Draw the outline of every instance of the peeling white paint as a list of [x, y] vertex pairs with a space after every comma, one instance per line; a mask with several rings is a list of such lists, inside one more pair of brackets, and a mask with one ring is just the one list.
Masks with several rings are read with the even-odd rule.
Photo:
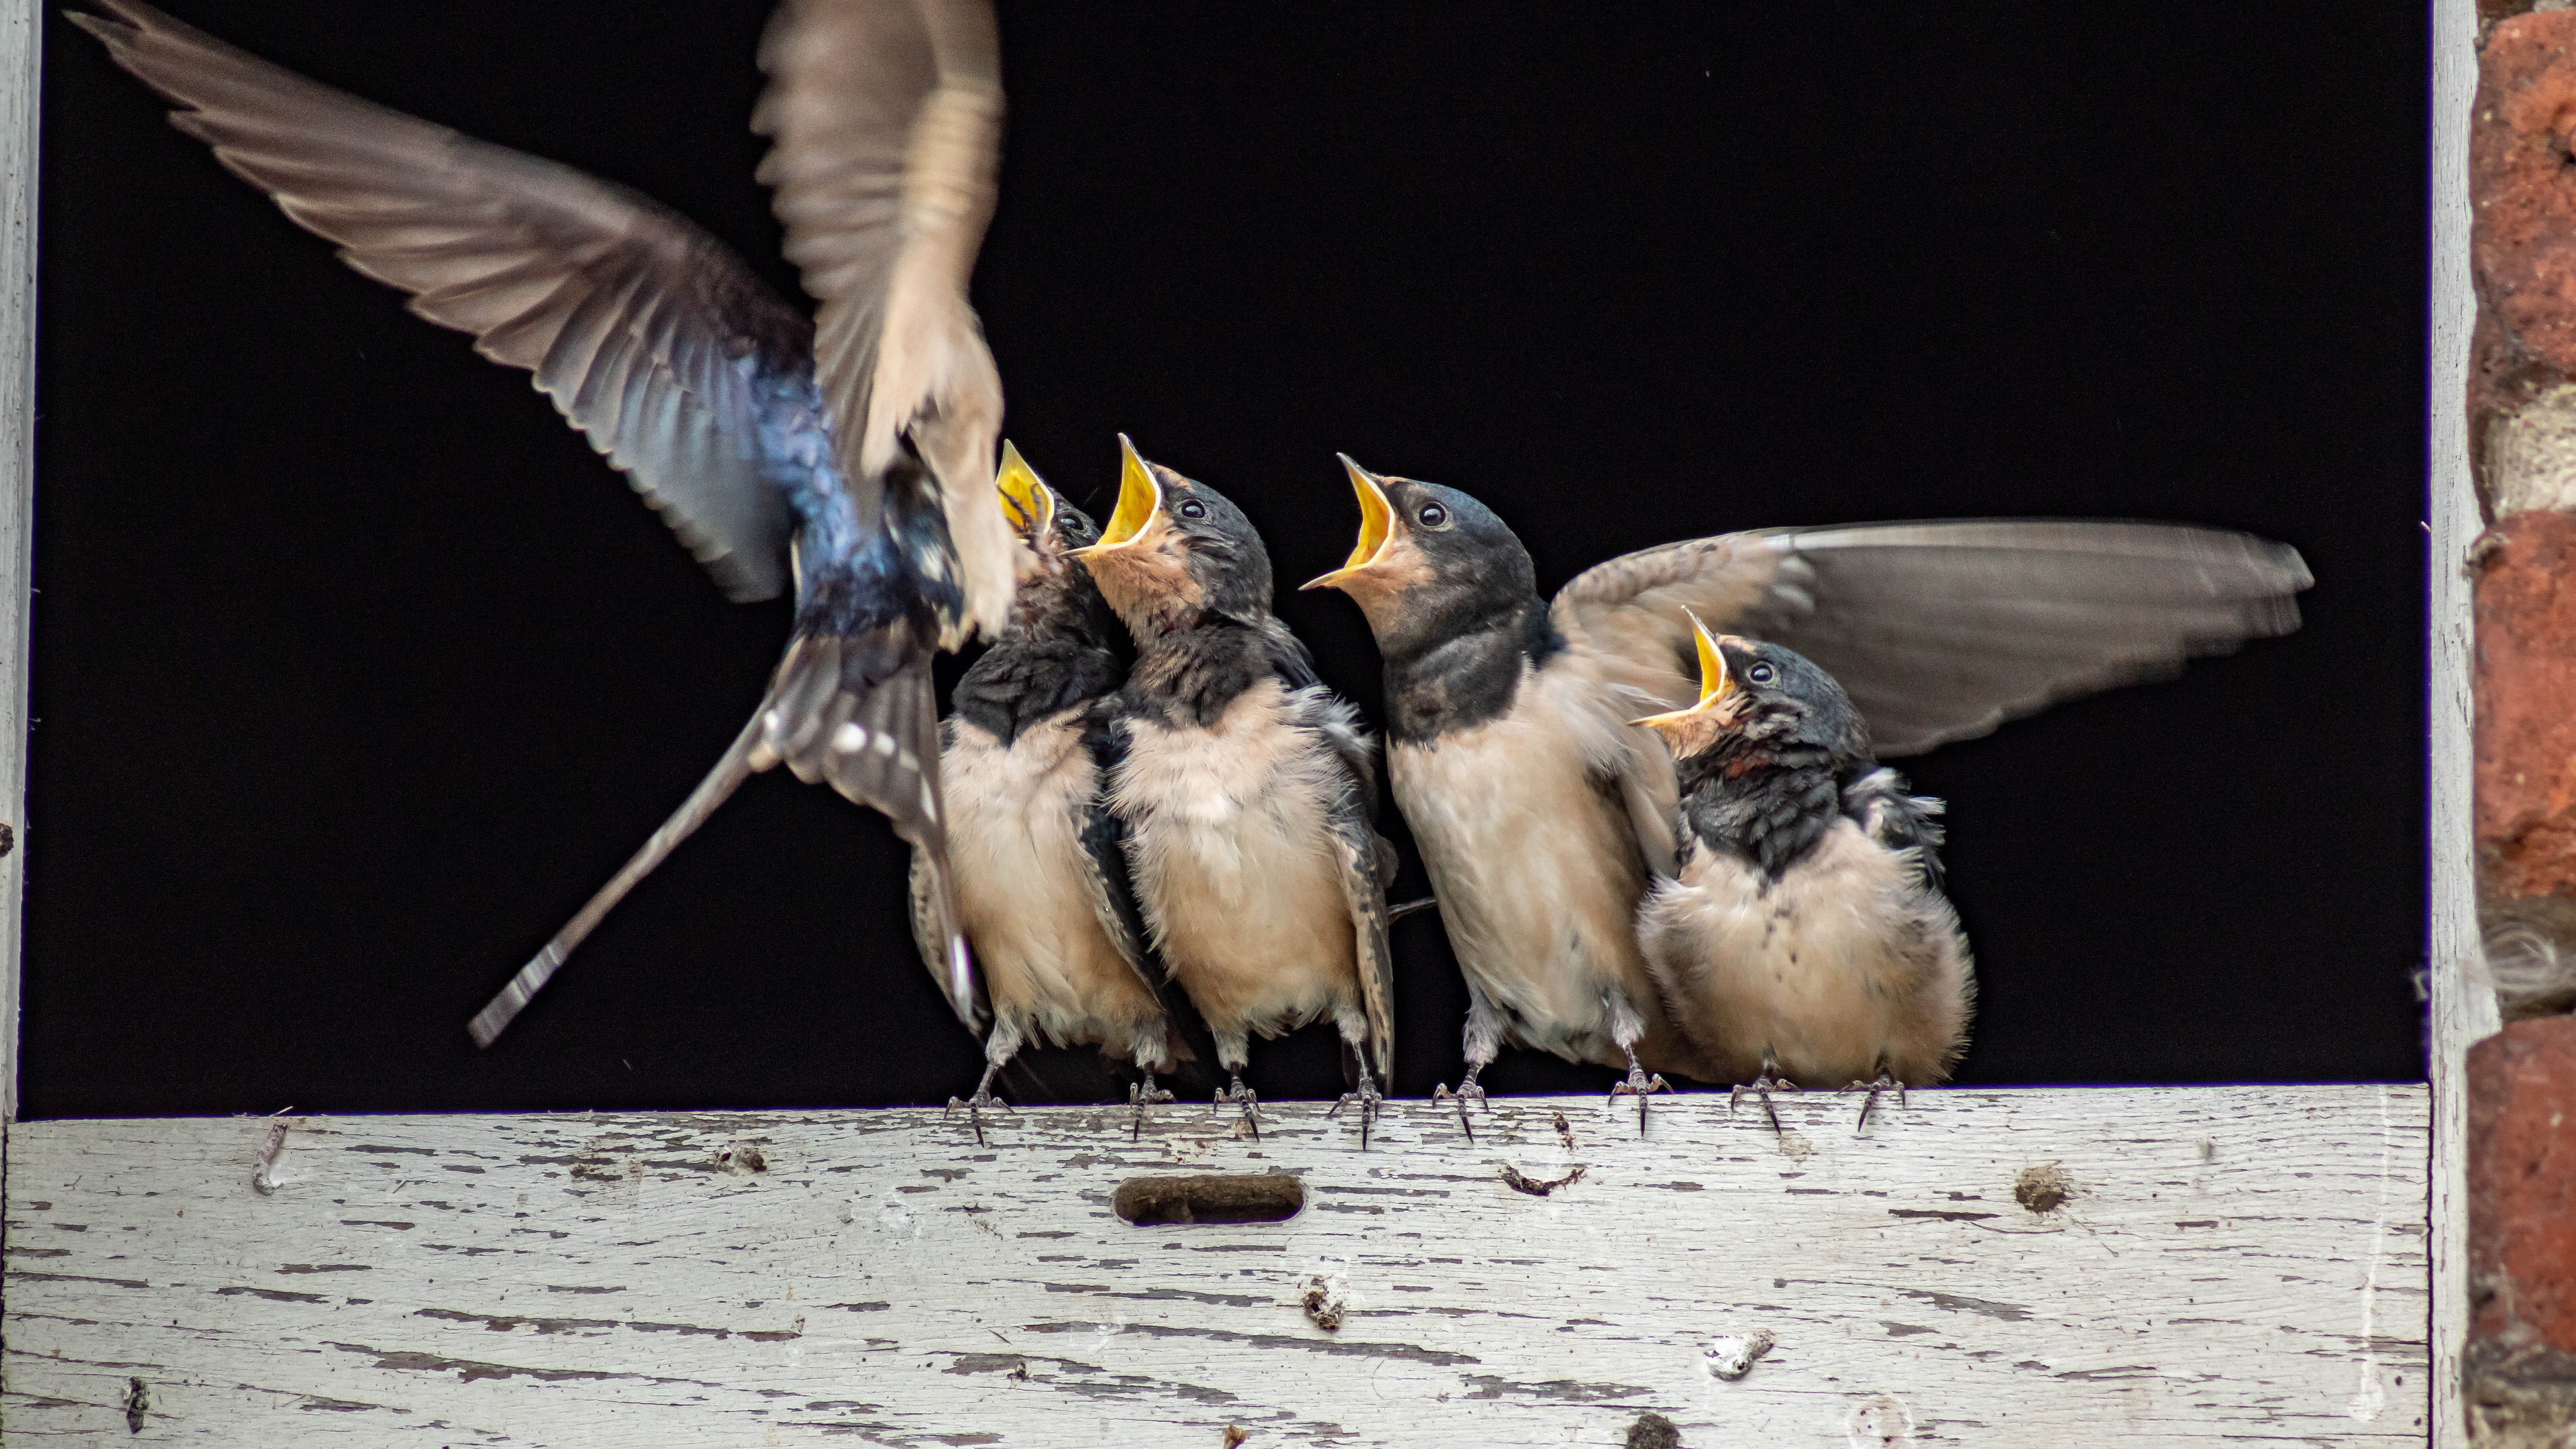
[[[1012, 1445], [1216, 1446], [1231, 1423], [1258, 1445], [1615, 1445], [1645, 1410], [1671, 1417], [1687, 1444], [1839, 1449], [1865, 1428], [1884, 1446], [2424, 1442], [2424, 1090], [2415, 1087], [1916, 1092], [1854, 1136], [1848, 1099], [1782, 1100], [1810, 1155], [1784, 1159], [1765, 1124], [1712, 1093], [1657, 1100], [1646, 1139], [1568, 1099], [1500, 1100], [1468, 1144], [1450, 1111], [1399, 1103], [1367, 1154], [1316, 1104], [1268, 1103], [1258, 1144], [1197, 1113], [1156, 1114], [1131, 1145], [1126, 1108], [1024, 1110], [988, 1128], [989, 1146], [935, 1112], [303, 1119], [285, 1150], [298, 1175], [264, 1197], [247, 1180], [269, 1123], [250, 1119], [30, 1123], [11, 1132], [3, 1412], [10, 1438], [94, 1434], [125, 1444], [129, 1379], [145, 1382], [152, 1442], [640, 1446], [684, 1442], [935, 1446], [995, 1433]], [[1180, 1157], [1209, 1172], [1298, 1171], [1309, 1206], [1287, 1222], [1131, 1227], [1109, 1209], [1116, 1184]], [[2040, 1221], [2013, 1198], [2023, 1168], [2054, 1159], [2081, 1188], [2081, 1222]], [[1711, 1371], [1712, 1339], [1764, 1330], [1778, 1343], [1736, 1382]], [[1581, 1183], [1541, 1199], [1505, 1186], [1499, 1161], [1555, 1177], [1581, 1161]], [[1316, 1276], [1345, 1286], [1341, 1326], [1318, 1329], [1301, 1301]], [[1553, 1124], [1559, 1112], [1587, 1125], [1570, 1151]], [[2373, 1386], [2377, 1417], [2350, 1417]]]

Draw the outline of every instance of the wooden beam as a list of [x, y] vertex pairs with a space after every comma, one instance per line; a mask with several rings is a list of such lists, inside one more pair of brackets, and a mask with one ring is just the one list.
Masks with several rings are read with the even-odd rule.
[[[1714, 1093], [1662, 1100], [1642, 1142], [1632, 1107], [1586, 1098], [1501, 1100], [1470, 1145], [1449, 1111], [1402, 1103], [1367, 1151], [1317, 1104], [1274, 1105], [1257, 1144], [1203, 1106], [1163, 1107], [1131, 1144], [1124, 1109], [1039, 1109], [999, 1115], [986, 1146], [932, 1111], [31, 1122], [10, 1130], [5, 1385], [7, 1442], [74, 1435], [235, 1444], [1222, 1444], [1230, 1424], [1261, 1445], [1615, 1445], [1643, 1412], [1667, 1415], [1689, 1445], [2425, 1443], [2427, 1091], [2423, 1086], [1920, 1091], [1855, 1135], [1855, 1096], [1784, 1098], [1782, 1139]], [[1287, 1221], [1134, 1226], [1112, 1211], [1120, 1183], [1141, 1175], [1297, 1173], [1305, 1205]], [[1172, 1189], [1125, 1195], [1166, 1214]]]
[[0, 858], [0, 1124], [15, 1120], [18, 1100], [21, 924], [28, 728], [28, 646], [33, 496], [38, 132], [41, 25], [35, 0], [7, 0], [0, 4], [0, 824], [8, 827], [10, 848]]
[[2428, 824], [2430, 861], [2429, 984], [2431, 1015], [2428, 1070], [2432, 1091], [2431, 1261], [2435, 1449], [2453, 1449], [2468, 1442], [2459, 1366], [2468, 1321], [2465, 1060], [2470, 1043], [2497, 1030], [2499, 1012], [2480, 952], [2472, 839], [2472, 591], [2465, 564], [2482, 525], [2470, 469], [2466, 414], [2469, 356], [2476, 308], [2469, 275], [2468, 127], [2477, 81], [2477, 16], [2473, 0], [2435, 0], [2432, 10], [2429, 453], [2427, 513], [2430, 635]]

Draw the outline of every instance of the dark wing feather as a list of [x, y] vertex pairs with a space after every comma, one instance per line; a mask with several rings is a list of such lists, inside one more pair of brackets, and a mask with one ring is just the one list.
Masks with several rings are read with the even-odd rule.
[[785, 250], [820, 306], [815, 321], [816, 376], [834, 419], [841, 469], [853, 480], [878, 477], [908, 439], [939, 480], [971, 613], [988, 633], [998, 633], [1006, 619], [1015, 565], [1014, 543], [993, 488], [1002, 404], [1000, 380], [967, 297], [967, 285], [995, 197], [1003, 103], [993, 16], [982, 0], [784, 0], [763, 39], [759, 63], [771, 81], [754, 114], [753, 128], [776, 142], [759, 169], [786, 232]]
[[1845, 785], [1842, 792], [1843, 811], [1873, 840], [1891, 850], [1915, 850], [1923, 884], [1936, 892], [1944, 888], [1944, 869], [1937, 850], [1946, 836], [1937, 818], [1944, 811], [1944, 802], [1934, 797], [1908, 795], [1905, 781], [1893, 769], [1873, 769]]
[[799, 373], [808, 365], [810, 326], [704, 230], [637, 193], [563, 166], [483, 142], [315, 83], [223, 43], [134, 0], [93, 0], [109, 16], [72, 14], [122, 66], [183, 107], [171, 119], [301, 225], [341, 245], [341, 258], [363, 274], [413, 294], [411, 310], [432, 321], [472, 333], [483, 356], [535, 372], [535, 383], [659, 512], [730, 597], [751, 601], [782, 592], [789, 521], [782, 497], [761, 478], [758, 382]]
[[1104, 700], [1088, 708], [1082, 742], [1094, 768], [1094, 791], [1075, 805], [1074, 827], [1081, 852], [1082, 883], [1096, 919], [1116, 950], [1149, 989], [1166, 1000], [1167, 1016], [1171, 997], [1178, 996], [1167, 974], [1149, 963], [1149, 935], [1130, 885], [1122, 822], [1109, 807], [1105, 792], [1124, 748]]
[[2247, 638], [2282, 635], [2298, 627], [2295, 594], [2313, 581], [2295, 549], [2248, 535], [2179, 525], [2048, 521], [1951, 521], [1728, 535], [1643, 550], [1586, 570], [1560, 592], [1551, 612], [1558, 629], [1599, 653], [1610, 680], [1667, 709], [1696, 697], [1696, 678], [1685, 607], [1714, 629], [1751, 635], [1794, 648], [1837, 676], [1868, 721], [1880, 755], [1896, 758], [1973, 736], [2067, 698], [2170, 673], [2188, 657], [2228, 651]]
[[1161, 1003], [1178, 1082], [1203, 1085], [1218, 1058], [1213, 1036], [1195, 1006], [1153, 950], [1152, 939], [1135, 898], [1122, 824], [1108, 807], [1105, 790], [1123, 754], [1125, 735], [1117, 726], [1117, 695], [1094, 700], [1087, 713], [1083, 744], [1095, 766], [1096, 793], [1076, 825], [1088, 871], [1086, 885], [1096, 915], [1109, 937]]
[[1341, 766], [1325, 805], [1328, 840], [1355, 933], [1357, 965], [1368, 1028], [1370, 1064], [1381, 1084], [1390, 1083], [1393, 1037], [1394, 983], [1385, 887], [1392, 870], [1393, 848], [1374, 828], [1376, 797], [1373, 742], [1360, 731], [1350, 709], [1317, 687], [1307, 694], [1304, 724], [1325, 736]]
[[1330, 804], [1330, 841], [1356, 937], [1358, 971], [1368, 1024], [1370, 1061], [1380, 1083], [1391, 1083], [1394, 985], [1387, 907], [1378, 865], [1382, 840], [1369, 825], [1357, 778], [1345, 777], [1345, 787]]
[[[908, 917], [914, 944], [924, 966], [944, 996], [953, 993], [951, 962], [941, 892], [943, 877], [937, 860], [926, 850], [916, 845], [913, 851], [908, 879]], [[989, 1015], [989, 1002], [977, 1001], [982, 1012]]]

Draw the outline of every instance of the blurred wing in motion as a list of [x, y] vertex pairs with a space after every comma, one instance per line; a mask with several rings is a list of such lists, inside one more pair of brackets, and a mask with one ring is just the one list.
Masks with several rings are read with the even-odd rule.
[[302, 226], [341, 245], [340, 257], [359, 272], [412, 294], [411, 311], [473, 335], [483, 356], [535, 372], [535, 385], [610, 459], [737, 601], [770, 598], [784, 591], [790, 518], [782, 495], [763, 478], [763, 421], [778, 387], [795, 389], [809, 370], [811, 326], [711, 235], [647, 197], [558, 164], [492, 145], [313, 82], [212, 38], [136, 0], [92, 0], [105, 14], [71, 14], [126, 69], [181, 106], [170, 119]]
[[819, 387], [834, 419], [841, 471], [852, 480], [879, 478], [908, 442], [938, 480], [966, 596], [967, 620], [943, 621], [942, 648], [962, 642], [969, 623], [995, 635], [1007, 620], [1016, 554], [993, 487], [1003, 406], [999, 377], [966, 294], [974, 261], [994, 205], [1003, 104], [993, 14], [981, 0], [784, 0], [763, 39], [759, 62], [771, 81], [754, 114], [753, 128], [775, 141], [759, 172], [786, 232], [785, 249], [818, 307], [814, 351]]
[[2246, 639], [2287, 634], [2300, 622], [2294, 595], [2313, 581], [2295, 549], [2248, 535], [2180, 525], [2067, 521], [1943, 521], [1725, 535], [1642, 550], [1585, 570], [1560, 591], [1551, 608], [1557, 629], [1599, 653], [1609, 682], [1659, 709], [1683, 708], [1697, 696], [1687, 608], [1713, 628], [1778, 642], [1806, 655], [1841, 681], [1867, 720], [1881, 758], [1918, 754], [2079, 695], [2169, 674], [2188, 657], [2227, 652]]

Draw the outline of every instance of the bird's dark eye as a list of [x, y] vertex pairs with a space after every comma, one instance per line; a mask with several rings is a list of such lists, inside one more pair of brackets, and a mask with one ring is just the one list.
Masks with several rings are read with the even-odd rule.
[[1775, 671], [1772, 665], [1765, 663], [1755, 663], [1746, 670], [1746, 677], [1750, 683], [1761, 685], [1771, 684], [1775, 677]]
[[1200, 520], [1205, 518], [1207, 511], [1205, 503], [1195, 500], [1185, 500], [1178, 505], [1176, 511], [1181, 518], [1192, 520]]
[[1445, 526], [1449, 520], [1448, 510], [1443, 505], [1436, 503], [1426, 503], [1417, 513], [1417, 520], [1423, 527], [1438, 528]]

